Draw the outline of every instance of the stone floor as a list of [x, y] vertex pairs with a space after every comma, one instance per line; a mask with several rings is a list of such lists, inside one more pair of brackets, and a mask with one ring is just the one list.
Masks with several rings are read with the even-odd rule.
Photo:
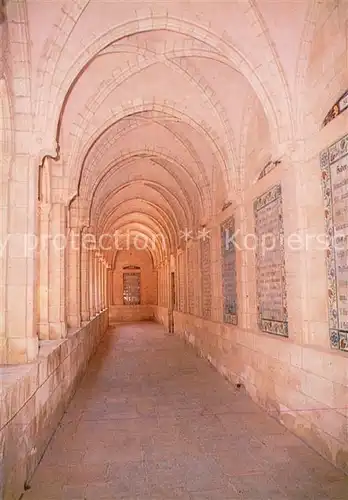
[[24, 495], [23, 500], [112, 500], [116, 499], [161, 500], [177, 499], [198, 500], [263, 500], [348, 499], [347, 478], [255, 405], [246, 395], [229, 384], [204, 360], [197, 357], [193, 349], [178, 338], [166, 335], [160, 325], [147, 323], [112, 327], [90, 364], [88, 371], [32, 480], [31, 489]]

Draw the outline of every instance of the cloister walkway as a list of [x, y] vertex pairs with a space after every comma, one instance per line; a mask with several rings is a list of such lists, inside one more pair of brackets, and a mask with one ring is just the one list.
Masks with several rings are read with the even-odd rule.
[[150, 323], [118, 325], [110, 328], [89, 366], [86, 374], [46, 453], [33, 478], [30, 490], [25, 493], [24, 500], [110, 500], [118, 499], [161, 500], [173, 499], [202, 500], [263, 500], [348, 499], [347, 478], [258, 407], [240, 390], [231, 385], [179, 338], [165, 334], [162, 326]]

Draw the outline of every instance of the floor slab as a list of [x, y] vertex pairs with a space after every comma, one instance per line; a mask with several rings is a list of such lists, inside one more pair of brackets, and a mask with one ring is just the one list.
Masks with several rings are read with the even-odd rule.
[[200, 500], [341, 500], [348, 498], [348, 478], [259, 408], [246, 394], [232, 386], [180, 339], [166, 334], [162, 326], [151, 323], [117, 325], [110, 328], [89, 365], [87, 372], [52, 440], [31, 482], [31, 489], [24, 494], [23, 500], [169, 500], [173, 499]]

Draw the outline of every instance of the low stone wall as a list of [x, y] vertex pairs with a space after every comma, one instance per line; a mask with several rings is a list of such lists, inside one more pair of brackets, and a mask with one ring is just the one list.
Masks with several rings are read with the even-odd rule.
[[125, 322], [150, 321], [154, 319], [154, 306], [150, 305], [135, 305], [131, 306], [121, 305], [114, 305], [109, 307], [109, 317], [110, 323]]
[[1, 385], [0, 390], [1, 399], [0, 420], [0, 500], [18, 500], [24, 490], [25, 483], [30, 479], [71, 399], [92, 355], [108, 326], [108, 311], [104, 310], [85, 326], [69, 334], [66, 339], [59, 341], [44, 341], [40, 343], [39, 357], [36, 361], [27, 365], [0, 367], [0, 374]]
[[175, 332], [196, 348], [219, 372], [233, 383], [242, 383], [253, 400], [263, 407], [289, 429], [301, 438], [324, 457], [348, 474], [348, 441], [347, 437], [348, 421], [348, 383], [347, 358], [336, 352], [320, 349], [312, 346], [295, 344], [285, 339], [262, 333], [247, 331], [220, 323], [208, 321], [191, 315], [174, 312]]
[[156, 321], [168, 328], [169, 325], [168, 308], [157, 306], [154, 309], [154, 317]]

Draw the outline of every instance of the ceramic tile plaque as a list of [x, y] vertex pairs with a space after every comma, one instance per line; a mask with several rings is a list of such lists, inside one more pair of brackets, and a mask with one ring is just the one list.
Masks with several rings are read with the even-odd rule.
[[345, 92], [329, 111], [325, 118], [323, 122], [323, 127], [327, 125], [329, 123], [335, 118], [348, 108], [348, 91], [345, 91]]
[[205, 238], [205, 239], [201, 241], [201, 265], [202, 287], [202, 312], [203, 318], [207, 319], [211, 319], [211, 306], [212, 296], [211, 292], [212, 288], [211, 275], [211, 244], [209, 238]]
[[235, 226], [234, 217], [232, 216], [221, 225], [221, 245], [222, 267], [223, 308], [223, 322], [237, 325], [237, 291], [236, 268], [236, 250], [232, 235], [235, 233]]
[[328, 242], [327, 255], [329, 313], [329, 325], [331, 345], [333, 348], [348, 351], [348, 134], [321, 153], [322, 184], [324, 197], [326, 230]]
[[288, 322], [285, 269], [284, 246], [284, 239], [281, 186], [277, 185], [255, 200], [254, 205], [255, 225], [256, 243], [257, 241], [256, 254], [256, 272], [257, 288], [258, 318], [259, 328], [263, 331], [270, 333], [284, 336], [288, 336]]

